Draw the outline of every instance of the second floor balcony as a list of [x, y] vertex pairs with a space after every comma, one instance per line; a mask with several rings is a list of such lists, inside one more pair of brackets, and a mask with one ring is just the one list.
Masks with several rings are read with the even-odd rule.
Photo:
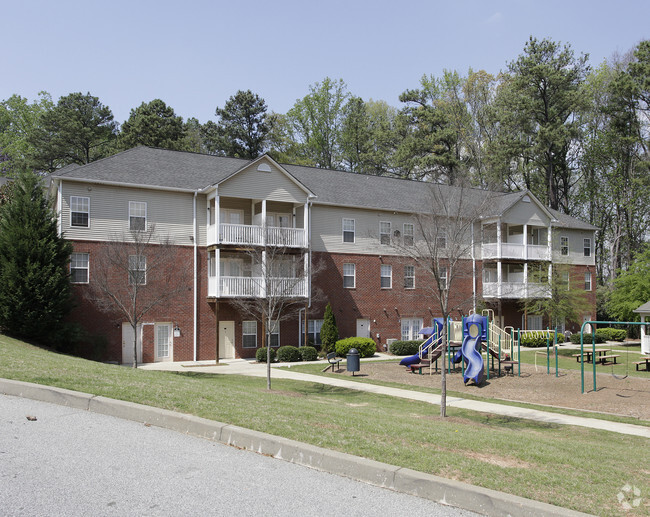
[[299, 278], [290, 277], [282, 278], [273, 278], [267, 283], [263, 277], [227, 276], [213, 276], [208, 278], [208, 297], [213, 298], [263, 298], [269, 296], [288, 298], [306, 298], [308, 286], [307, 279], [303, 277]]
[[218, 225], [214, 224], [208, 226], [208, 232], [207, 245], [214, 245], [220, 244], [231, 245], [260, 246], [266, 245], [296, 248], [303, 248], [307, 247], [307, 233], [305, 229], [301, 228], [277, 227], [271, 226], [251, 225], [222, 223]]
[[487, 282], [483, 281], [483, 298], [490, 298], [513, 299], [536, 298], [550, 298], [551, 295], [549, 285], [532, 282], [511, 281], [493, 282]]

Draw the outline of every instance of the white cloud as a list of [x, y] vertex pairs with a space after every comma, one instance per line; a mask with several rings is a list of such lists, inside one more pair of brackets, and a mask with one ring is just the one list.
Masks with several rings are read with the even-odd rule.
[[495, 24], [500, 22], [504, 18], [503, 17], [502, 13], [498, 12], [496, 12], [485, 20], [484, 23], [487, 24]]

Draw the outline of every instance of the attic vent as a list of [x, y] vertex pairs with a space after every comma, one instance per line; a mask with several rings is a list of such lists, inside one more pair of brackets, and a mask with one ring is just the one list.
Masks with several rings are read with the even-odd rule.
[[531, 201], [530, 197], [527, 195], [525, 195], [522, 199], [523, 202], [526, 202], [530, 203]]
[[265, 163], [261, 163], [257, 168], [257, 171], [262, 172], [270, 173], [272, 170], [269, 164]]
[[399, 230], [395, 230], [394, 232], [394, 236], [397, 238], [401, 237], [400, 236], [400, 232]]

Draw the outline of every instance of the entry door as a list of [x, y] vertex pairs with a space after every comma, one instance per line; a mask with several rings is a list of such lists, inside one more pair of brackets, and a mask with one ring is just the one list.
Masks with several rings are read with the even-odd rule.
[[[122, 323], [122, 364], [133, 364], [133, 341], [134, 343], [133, 327], [128, 323]], [[140, 365], [142, 361], [142, 326], [138, 324], [137, 329], [138, 340], [137, 341], [137, 361]]]
[[155, 326], [155, 362], [171, 361], [173, 357], [173, 348], [172, 325], [171, 323], [157, 323]]
[[221, 321], [219, 324], [219, 359], [231, 359], [235, 357], [235, 334], [234, 330], [235, 326], [234, 321]]
[[358, 338], [359, 337], [370, 338], [370, 319], [357, 319], [357, 330], [356, 334]]

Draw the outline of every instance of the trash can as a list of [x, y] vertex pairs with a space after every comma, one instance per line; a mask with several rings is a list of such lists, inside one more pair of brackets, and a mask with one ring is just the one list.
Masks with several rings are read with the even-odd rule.
[[348, 372], [353, 372], [354, 377], [354, 372], [358, 372], [360, 369], [360, 358], [358, 350], [355, 347], [349, 350], [346, 356], [347, 362], [347, 368], [346, 368]]

